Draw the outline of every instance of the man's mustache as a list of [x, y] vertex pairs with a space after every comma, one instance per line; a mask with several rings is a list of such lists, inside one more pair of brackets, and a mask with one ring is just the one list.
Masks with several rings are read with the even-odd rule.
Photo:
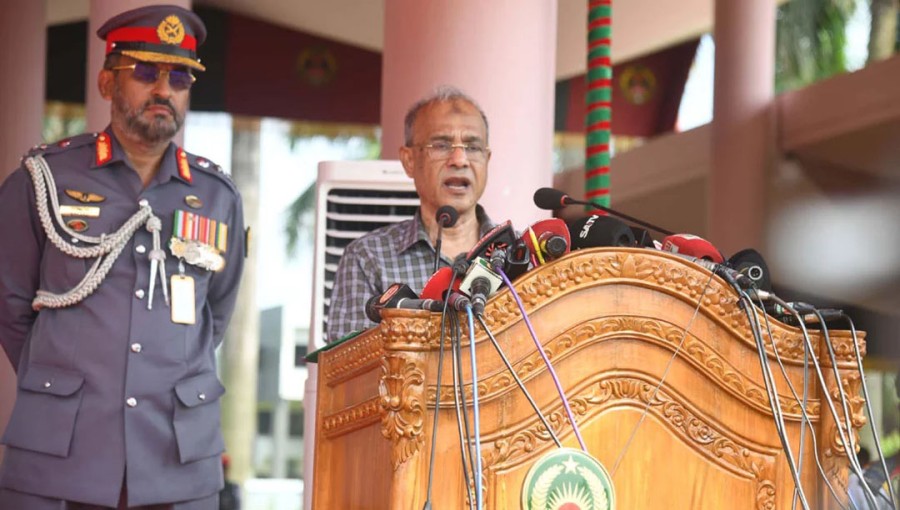
[[174, 105], [168, 100], [161, 98], [155, 98], [146, 102], [143, 107], [142, 112], [152, 106], [164, 106], [168, 108], [173, 116], [176, 116], [175, 109]]

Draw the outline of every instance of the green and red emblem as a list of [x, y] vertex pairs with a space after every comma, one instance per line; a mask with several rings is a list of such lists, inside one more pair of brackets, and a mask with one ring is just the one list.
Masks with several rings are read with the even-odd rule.
[[615, 510], [615, 494], [611, 478], [604, 467], [594, 458], [580, 450], [569, 448], [561, 448], [544, 455], [533, 465], [526, 476], [522, 490], [522, 508], [530, 510]]

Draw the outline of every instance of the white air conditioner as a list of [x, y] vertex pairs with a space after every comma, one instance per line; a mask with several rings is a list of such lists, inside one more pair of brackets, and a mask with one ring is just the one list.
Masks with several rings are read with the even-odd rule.
[[373, 229], [408, 219], [413, 216], [419, 203], [413, 182], [405, 173], [399, 161], [393, 160], [371, 161], [329, 161], [319, 163], [317, 183], [313, 292], [310, 334], [310, 351], [323, 346], [332, 286], [339, 261], [347, 244]]
[[[374, 229], [412, 217], [419, 204], [413, 181], [406, 175], [400, 162], [395, 160], [378, 160], [374, 161], [328, 161], [319, 163], [316, 191], [313, 292], [309, 345], [310, 352], [325, 345], [325, 332], [332, 287], [337, 267], [345, 246], [353, 240]], [[314, 474], [312, 468], [315, 436], [316, 364], [309, 366], [309, 377], [306, 381], [304, 399], [305, 415], [304, 474], [306, 487], [311, 487]], [[311, 489], [304, 497], [304, 508], [310, 509]]]

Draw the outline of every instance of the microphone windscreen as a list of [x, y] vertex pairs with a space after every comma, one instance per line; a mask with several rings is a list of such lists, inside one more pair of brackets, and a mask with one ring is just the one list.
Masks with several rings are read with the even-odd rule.
[[570, 233], [572, 249], [613, 246], [622, 247], [633, 247], [635, 243], [634, 235], [630, 227], [622, 221], [608, 216], [592, 215], [570, 221], [568, 225]]
[[490, 252], [496, 247], [500, 247], [506, 249], [511, 246], [516, 240], [516, 235], [510, 221], [509, 220], [496, 226], [481, 238], [476, 244], [466, 255], [466, 259], [470, 262], [479, 257], [485, 258], [489, 258]]
[[369, 320], [376, 323], [380, 323], [381, 319], [380, 311], [377, 306], [377, 303], [380, 297], [379, 295], [375, 295], [368, 299], [365, 305], [365, 313]]
[[718, 264], [724, 263], [724, 258], [720, 252], [708, 241], [698, 236], [687, 234], [674, 234], [664, 238], [662, 245], [663, 250], [681, 254], [699, 259], [706, 259]]
[[523, 234], [521, 239], [530, 252], [532, 264], [536, 266], [559, 257], [570, 251], [571, 241], [568, 227], [563, 220], [555, 218], [538, 221], [529, 227]]
[[762, 256], [757, 250], [751, 249], [747, 249], [739, 251], [728, 260], [727, 265], [736, 271], [746, 276], [752, 281], [758, 289], [770, 292], [772, 291], [772, 284], [768, 266]]
[[[448, 290], [453, 272], [451, 268], [446, 266], [441, 268], [431, 276], [425, 285], [423, 290], [419, 296], [423, 299], [442, 300], [445, 292]], [[455, 279], [453, 290], [458, 290], [461, 282], [461, 276]]]
[[537, 190], [534, 194], [533, 199], [536, 206], [541, 209], [548, 210], [553, 210], [560, 209], [566, 206], [564, 202], [567, 196], [564, 192], [551, 188], [544, 187]]
[[453, 206], [445, 205], [436, 210], [435, 221], [444, 228], [448, 228], [453, 227], [459, 218], [459, 213]]

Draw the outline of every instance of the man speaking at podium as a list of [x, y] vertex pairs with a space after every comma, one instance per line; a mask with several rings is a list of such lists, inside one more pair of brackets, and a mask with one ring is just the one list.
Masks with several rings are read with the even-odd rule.
[[440, 207], [448, 205], [456, 209], [460, 216], [454, 226], [443, 230], [440, 258], [442, 264], [449, 266], [453, 257], [472, 248], [481, 237], [493, 227], [493, 223], [478, 202], [484, 192], [491, 153], [488, 143], [488, 123], [486, 115], [473, 99], [455, 88], [442, 87], [433, 94], [415, 103], [406, 114], [404, 126], [405, 145], [399, 149], [400, 160], [406, 172], [414, 181], [421, 204], [414, 218], [375, 230], [350, 243], [343, 253], [335, 278], [328, 321], [327, 341], [333, 342], [354, 331], [365, 329], [374, 325], [365, 315], [364, 307], [369, 298], [381, 294], [393, 283], [405, 283], [419, 293], [433, 272], [438, 226], [435, 214]]

